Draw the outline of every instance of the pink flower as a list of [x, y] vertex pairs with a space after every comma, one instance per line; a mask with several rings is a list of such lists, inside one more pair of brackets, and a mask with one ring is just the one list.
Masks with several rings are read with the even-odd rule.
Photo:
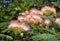
[[31, 15], [27, 15], [26, 17], [26, 21], [29, 22], [31, 17]]
[[56, 14], [56, 9], [53, 7], [51, 7], [51, 11], [55, 14]]
[[38, 10], [36, 8], [32, 8], [30, 11], [30, 14], [38, 14]]
[[55, 21], [56, 24], [60, 25], [60, 18], [56, 18]]
[[31, 18], [31, 15], [27, 15], [26, 18]]
[[20, 23], [16, 20], [12, 20], [9, 25], [8, 28], [12, 28], [11, 29], [16, 27], [19, 28], [20, 27]]
[[30, 26], [28, 24], [24, 23], [23, 22], [20, 26], [23, 30], [27, 31], [30, 30]]
[[30, 12], [26, 10], [26, 11], [19, 13], [21, 15], [28, 15], [29, 13]]
[[46, 26], [50, 26], [51, 22], [49, 19], [45, 19], [44, 23], [45, 23]]
[[40, 16], [35, 14], [31, 15], [33, 17], [31, 18], [40, 19]]
[[25, 15], [26, 13], [25, 12], [21, 12], [21, 13], [18, 14], [20, 15]]
[[56, 9], [53, 7], [48, 6], [44, 6], [41, 10], [42, 11], [45, 13], [47, 12], [45, 11], [50, 11], [54, 13], [55, 15], [56, 13]]
[[31, 23], [35, 23], [35, 20], [32, 18], [30, 18], [28, 22]]
[[39, 16], [40, 15], [43, 15], [43, 11], [38, 11]]
[[19, 22], [26, 21], [26, 16], [18, 16], [18, 20], [21, 21]]
[[35, 14], [31, 14], [27, 16], [27, 22], [37, 24], [39, 21], [39, 23], [42, 22], [42, 19], [39, 15]]
[[25, 12], [27, 16], [29, 13], [30, 12], [26, 10]]
[[10, 24], [13, 23], [20, 23], [16, 20], [12, 20], [11, 19]]
[[42, 11], [49, 10], [52, 8], [50, 6], [45, 6], [41, 9]]
[[42, 22], [42, 18], [38, 15], [34, 14], [32, 15], [31, 15], [34, 20], [38, 23], [39, 21], [41, 23]]

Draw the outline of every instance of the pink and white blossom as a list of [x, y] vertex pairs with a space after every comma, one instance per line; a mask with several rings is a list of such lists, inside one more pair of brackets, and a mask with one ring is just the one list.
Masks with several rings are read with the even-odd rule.
[[41, 22], [40, 23], [42, 22], [42, 17], [41, 19], [40, 15], [33, 14], [32, 16], [31, 14], [32, 18], [37, 22]]
[[51, 22], [49, 19], [45, 19], [44, 23], [45, 23], [46, 26], [50, 26]]
[[12, 20], [9, 25], [8, 28], [12, 28], [11, 29], [16, 27], [19, 28], [20, 27], [20, 23], [16, 20]]
[[38, 10], [36, 8], [32, 8], [30, 11], [30, 14], [38, 14]]
[[56, 24], [60, 25], [60, 18], [56, 18], [55, 21]]
[[53, 7], [49, 6], [45, 6], [41, 8], [41, 12], [42, 10], [45, 14], [47, 12], [45, 11], [50, 11], [54, 13], [55, 15], [56, 13], [56, 9]]
[[26, 11], [19, 13], [19, 15], [28, 15], [29, 13], [30, 12], [26, 10]]
[[19, 22], [26, 21], [26, 16], [18, 16], [18, 20], [21, 21]]
[[39, 16], [40, 15], [43, 15], [43, 11], [38, 11]]
[[27, 31], [30, 30], [30, 26], [28, 24], [24, 23], [23, 22], [20, 26], [23, 30]]

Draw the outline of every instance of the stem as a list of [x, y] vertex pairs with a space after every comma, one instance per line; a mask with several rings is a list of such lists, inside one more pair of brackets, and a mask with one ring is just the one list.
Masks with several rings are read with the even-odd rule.
[[7, 39], [6, 39], [7, 41], [9, 40]]
[[3, 36], [2, 38], [2, 41], [4, 40]]
[[17, 37], [16, 33], [15, 35], [14, 39], [15, 37], [14, 41], [16, 41], [16, 35]]

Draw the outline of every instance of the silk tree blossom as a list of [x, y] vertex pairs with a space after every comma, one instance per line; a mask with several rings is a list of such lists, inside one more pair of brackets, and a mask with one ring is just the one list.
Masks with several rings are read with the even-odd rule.
[[31, 16], [36, 19], [40, 19], [40, 16], [35, 14], [31, 15]]
[[43, 11], [50, 10], [52, 8], [49, 6], [44, 6], [44, 8], [43, 6], [41, 10]]
[[60, 25], [60, 18], [56, 18], [55, 21], [56, 24]]
[[30, 23], [34, 23], [35, 25], [35, 20], [31, 17], [28, 22]]
[[19, 28], [20, 27], [20, 23], [16, 20], [12, 20], [9, 25], [8, 28], [10, 29], [11, 27], [11, 29], [16, 27]]
[[26, 16], [26, 22], [30, 23], [34, 23], [35, 21], [30, 14]]
[[24, 15], [24, 16], [29, 14], [29, 11], [26, 10], [26, 11], [19, 13], [19, 15]]
[[24, 31], [26, 31], [30, 30], [30, 26], [27, 24], [26, 23], [22, 23], [20, 26]]
[[26, 10], [25, 12], [27, 16], [29, 13], [30, 12]]
[[51, 21], [49, 19], [45, 19], [45, 21], [44, 22], [47, 27], [49, 27], [51, 25]]
[[53, 7], [51, 7], [51, 11], [55, 14], [56, 14], [56, 9]]
[[30, 22], [31, 16], [32, 15], [27, 15], [26, 17], [26, 21], [29, 22]]
[[29, 23], [34, 23], [35, 20], [33, 19], [31, 15], [27, 15], [26, 17], [26, 21]]
[[21, 12], [21, 13], [18, 14], [20, 15], [25, 15], [26, 13], [25, 12]]
[[41, 28], [42, 28], [44, 24], [39, 23], [41, 24], [37, 25]]
[[32, 17], [31, 16], [30, 14], [26, 16], [27, 19]]
[[20, 33], [20, 36], [23, 37], [24, 35], [24, 33]]
[[28, 18], [27, 19], [29, 20], [26, 20], [30, 23], [34, 23], [35, 24], [43, 22], [42, 21], [42, 17], [41, 19], [40, 15], [35, 14], [31, 14], [27, 16]]
[[40, 11], [39, 9], [38, 13], [39, 15], [43, 15], [43, 11]]
[[18, 16], [18, 20], [21, 22], [26, 21], [26, 16]]
[[12, 20], [11, 19], [10, 24], [13, 23], [19, 23], [18, 20]]
[[36, 8], [32, 8], [30, 11], [30, 14], [38, 14], [38, 10]]
[[35, 14], [31, 15], [33, 19], [34, 19], [36, 23], [40, 22], [41, 24], [42, 20], [42, 18], [38, 15]]
[[[48, 12], [48, 13], [51, 12], [54, 14], [56, 14], [56, 9], [53, 7], [48, 6], [44, 6], [41, 10], [42, 11], [45, 13], [47, 13]], [[46, 12], [46, 11], [47, 11], [47, 12]]]

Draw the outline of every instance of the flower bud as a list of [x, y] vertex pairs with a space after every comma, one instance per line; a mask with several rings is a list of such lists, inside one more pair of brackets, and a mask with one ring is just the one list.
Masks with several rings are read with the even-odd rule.
[[51, 21], [49, 19], [45, 19], [44, 24], [45, 22], [45, 25], [49, 27], [51, 25]]
[[56, 18], [55, 21], [56, 24], [60, 25], [60, 18]]

